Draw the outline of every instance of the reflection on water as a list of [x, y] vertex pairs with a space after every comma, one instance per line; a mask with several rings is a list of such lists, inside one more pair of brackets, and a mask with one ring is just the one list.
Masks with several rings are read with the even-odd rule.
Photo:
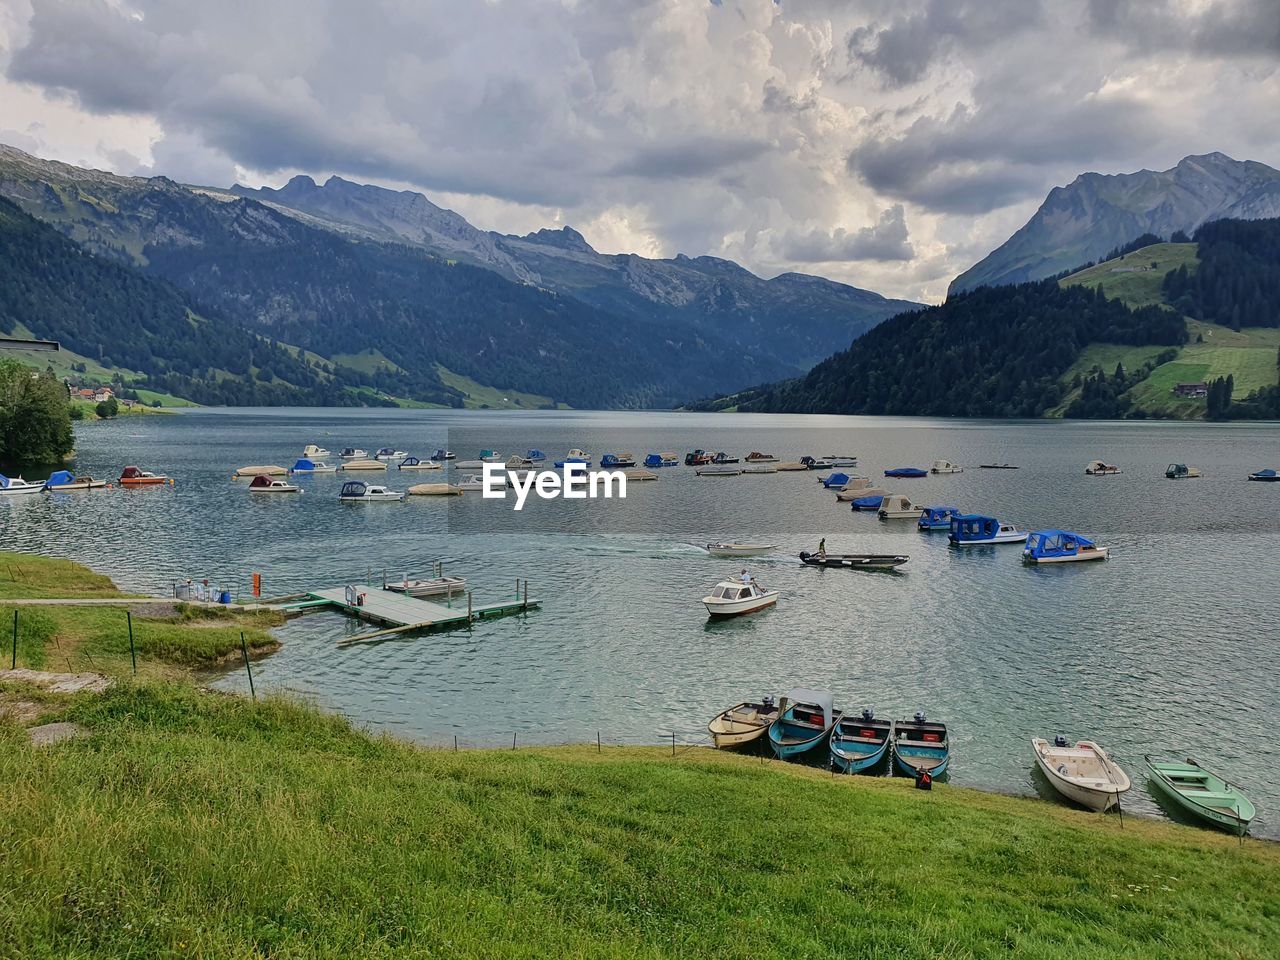
[[[514, 595], [516, 580], [527, 576], [543, 610], [458, 630], [343, 648], [335, 641], [369, 629], [330, 612], [307, 615], [280, 629], [283, 652], [254, 666], [258, 687], [294, 690], [363, 722], [431, 743], [493, 746], [542, 741], [659, 742], [663, 737], [700, 738], [707, 718], [728, 703], [798, 685], [830, 688], [841, 706], [901, 718], [920, 708], [952, 726], [952, 782], [1033, 794], [1031, 736], [1093, 737], [1119, 757], [1136, 782], [1125, 808], [1153, 813], [1140, 758], [1152, 749], [1199, 756], [1238, 779], [1259, 806], [1257, 833], [1280, 836], [1280, 791], [1272, 778], [1280, 753], [1266, 732], [1280, 715], [1275, 603], [1280, 486], [1243, 482], [1248, 472], [1280, 461], [1280, 429], [1273, 425], [990, 423], [863, 418], [237, 409], [77, 426], [80, 471], [110, 477], [130, 462], [177, 477], [175, 487], [0, 500], [0, 532], [6, 547], [69, 556], [112, 574], [123, 587], [164, 592], [174, 579], [207, 578], [243, 595], [257, 570], [269, 595], [428, 570], [437, 559], [487, 601]], [[446, 445], [465, 458], [485, 447], [515, 454], [537, 446], [554, 458], [577, 446], [592, 453], [671, 450], [769, 450], [785, 458], [847, 450], [862, 457], [858, 472], [924, 503], [947, 503], [1034, 527], [1073, 528], [1114, 549], [1108, 563], [1025, 568], [1015, 547], [950, 548], [945, 537], [851, 511], [804, 473], [700, 479], [685, 467], [661, 470], [657, 482], [631, 485], [626, 501], [532, 501], [522, 513], [478, 497], [413, 499], [401, 504], [339, 504], [340, 475], [302, 478], [302, 496], [253, 495], [229, 478], [244, 463], [290, 465], [309, 441], [331, 448], [395, 445], [419, 456]], [[783, 596], [775, 610], [710, 626], [700, 600], [712, 583], [744, 566]], [[904, 552], [912, 559], [899, 575], [806, 568], [794, 558], [825, 535], [830, 552]], [[779, 544], [778, 555], [748, 561], [713, 559], [701, 547], [711, 539], [764, 538]], [[966, 465], [964, 474], [884, 482], [886, 467], [930, 464], [937, 457]], [[1170, 460], [1200, 466], [1204, 478], [1174, 482], [1162, 478]], [[1120, 477], [1085, 478], [1084, 464], [1096, 457], [1122, 464]], [[383, 480], [398, 489], [433, 477], [392, 473]], [[975, 470], [980, 462], [1020, 463], [1018, 471]]]

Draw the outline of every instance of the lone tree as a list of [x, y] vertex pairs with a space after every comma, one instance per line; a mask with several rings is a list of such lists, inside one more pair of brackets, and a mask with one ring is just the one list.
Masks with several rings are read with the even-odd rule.
[[108, 397], [107, 399], [98, 403], [95, 408], [97, 416], [101, 419], [113, 418], [117, 415], [119, 406], [117, 400], [113, 397]]

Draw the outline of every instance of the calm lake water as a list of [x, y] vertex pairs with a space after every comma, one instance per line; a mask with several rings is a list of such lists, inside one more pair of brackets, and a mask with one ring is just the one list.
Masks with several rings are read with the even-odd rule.
[[[254, 667], [257, 685], [297, 692], [364, 723], [427, 743], [481, 746], [594, 740], [634, 743], [700, 739], [709, 716], [729, 703], [799, 685], [831, 689], [839, 706], [899, 718], [919, 709], [950, 724], [953, 738], [952, 782], [1020, 793], [1042, 792], [1027, 742], [1033, 736], [1093, 737], [1112, 750], [1136, 780], [1125, 808], [1158, 816], [1141, 769], [1143, 753], [1164, 751], [1210, 761], [1244, 786], [1260, 808], [1255, 834], [1280, 837], [1278, 633], [1280, 486], [1244, 482], [1249, 471], [1280, 464], [1280, 425], [933, 421], [918, 419], [555, 412], [520, 413], [356, 410], [203, 410], [78, 426], [79, 472], [114, 478], [127, 463], [173, 475], [175, 487], [0, 500], [0, 533], [7, 548], [68, 556], [109, 574], [124, 588], [167, 593], [175, 579], [204, 578], [244, 596], [252, 571], [262, 572], [267, 596], [428, 569], [437, 561], [469, 582], [478, 602], [513, 596], [517, 578], [528, 578], [543, 610], [448, 632], [339, 649], [334, 641], [370, 629], [333, 613], [309, 614], [280, 629], [284, 650]], [[958, 549], [905, 523], [853, 513], [805, 473], [701, 479], [685, 466], [661, 471], [658, 482], [630, 485], [626, 501], [531, 501], [522, 513], [476, 494], [384, 504], [339, 504], [340, 474], [302, 479], [303, 496], [253, 496], [229, 474], [244, 464], [291, 464], [308, 441], [330, 448], [394, 446], [423, 457], [443, 445], [467, 459], [486, 447], [508, 454], [539, 447], [553, 459], [578, 446], [592, 453], [710, 450], [859, 455], [858, 473], [881, 479], [884, 469], [947, 458], [966, 466], [964, 474], [881, 483], [918, 501], [989, 513], [1023, 526], [1075, 529], [1114, 549], [1110, 562], [1026, 569], [1016, 546]], [[711, 539], [777, 541], [778, 554], [749, 562], [758, 579], [784, 596], [769, 613], [710, 625], [698, 598], [742, 563], [711, 558], [700, 547]], [[912, 558], [899, 574], [805, 569], [794, 557], [825, 536], [831, 552], [904, 552]], [[1204, 478], [1173, 483], [1162, 476], [1170, 460], [1199, 466]], [[1120, 477], [1086, 478], [1082, 469], [1094, 457], [1121, 464]], [[386, 481], [396, 489], [434, 477], [391, 471]], [[1018, 471], [979, 470], [981, 462], [1019, 463]], [[231, 673], [219, 683], [241, 689], [244, 673]]]

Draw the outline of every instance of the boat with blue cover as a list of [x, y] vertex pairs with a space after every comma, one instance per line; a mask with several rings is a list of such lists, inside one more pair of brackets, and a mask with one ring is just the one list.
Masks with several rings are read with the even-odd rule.
[[555, 468], [562, 468], [568, 465], [572, 466], [591, 467], [591, 461], [590, 456], [580, 449], [574, 448], [569, 451], [565, 458], [554, 463]]
[[826, 743], [840, 715], [834, 708], [832, 695], [828, 692], [801, 688], [789, 690], [780, 700], [778, 717], [769, 727], [768, 735], [771, 749], [781, 760], [801, 755]]
[[545, 462], [547, 456], [541, 450], [535, 449], [529, 449], [524, 458], [529, 464], [534, 465]]
[[917, 711], [911, 720], [895, 721], [892, 732], [894, 763], [897, 770], [906, 775], [918, 779], [925, 775], [931, 778], [939, 776], [945, 772], [949, 763], [949, 741], [947, 728], [944, 723], [928, 720], [923, 711]]
[[107, 486], [107, 480], [97, 479], [88, 476], [78, 477], [69, 471], [61, 470], [52, 473], [43, 485], [43, 489], [56, 492], [61, 491], [86, 490], [103, 488]]
[[1108, 558], [1109, 548], [1097, 546], [1094, 542], [1078, 534], [1061, 530], [1042, 530], [1029, 533], [1023, 553], [1024, 563], [1055, 563], [1079, 561], [1104, 560]]
[[924, 469], [912, 467], [899, 467], [884, 471], [884, 476], [895, 478], [922, 478], [929, 476], [929, 471]]
[[605, 454], [601, 459], [600, 467], [604, 469], [619, 469], [635, 467], [636, 461], [633, 454], [627, 452], [620, 454]]
[[959, 514], [958, 508], [947, 506], [928, 506], [917, 521], [918, 528], [923, 531], [950, 531], [951, 518]]
[[336, 465], [329, 465], [323, 461], [319, 461], [305, 457], [297, 459], [294, 465], [287, 471], [291, 474], [298, 473], [336, 473], [338, 468]]
[[856, 498], [851, 501], [851, 509], [856, 512], [861, 511], [878, 512], [885, 496], [889, 493], [879, 488], [874, 488], [865, 495]]
[[873, 710], [864, 709], [859, 717], [842, 716], [834, 726], [829, 742], [829, 749], [832, 765], [846, 773], [852, 774], [875, 768], [887, 755], [892, 733], [893, 725], [891, 721], [875, 719]]
[[952, 544], [964, 546], [971, 545], [982, 545], [1026, 542], [1028, 534], [1018, 530], [1014, 525], [1000, 521], [996, 518], [979, 515], [957, 514], [951, 518], [949, 540]]
[[1275, 482], [1280, 481], [1280, 474], [1276, 469], [1268, 468], [1253, 473], [1248, 476], [1248, 480], [1252, 481], [1267, 482]]
[[431, 455], [430, 459], [434, 461], [450, 461], [456, 459], [456, 455], [452, 452], [443, 448], [439, 448]]
[[10, 496], [38, 494], [45, 489], [45, 481], [36, 482], [28, 481], [21, 477], [10, 478], [0, 473], [0, 495]]
[[849, 482], [851, 478], [848, 473], [840, 472], [834, 472], [818, 480], [827, 489], [834, 489], [839, 490], [844, 488]]
[[647, 455], [644, 461], [644, 466], [650, 468], [674, 467], [679, 465], [679, 461], [677, 455], [673, 452], [663, 452], [661, 453], [651, 453]]

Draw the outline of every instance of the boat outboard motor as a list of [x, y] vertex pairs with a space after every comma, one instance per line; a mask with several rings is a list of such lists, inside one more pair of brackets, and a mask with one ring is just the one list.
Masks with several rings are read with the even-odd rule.
[[869, 708], [864, 708], [861, 712], [861, 716], [864, 721], [870, 721], [874, 719], [874, 711]]
[[920, 723], [926, 722], [926, 716], [924, 711], [916, 711], [914, 714], [914, 718], [915, 722]]
[[1063, 735], [1060, 734], [1055, 737], [1054, 745], [1060, 748], [1064, 748], [1068, 746], [1068, 739]]
[[775, 709], [775, 699], [771, 696], [766, 696], [762, 698], [762, 706], [767, 714]]

